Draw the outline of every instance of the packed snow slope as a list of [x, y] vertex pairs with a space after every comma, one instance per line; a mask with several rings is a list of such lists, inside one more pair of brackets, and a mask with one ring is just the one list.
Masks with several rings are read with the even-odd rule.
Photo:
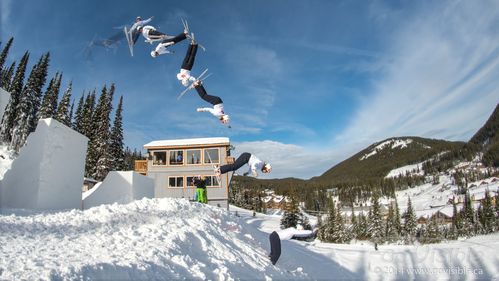
[[251, 278], [260, 279], [283, 279], [306, 278], [306, 274], [299, 272], [291, 272], [272, 265], [267, 256], [269, 247], [267, 234], [254, 229], [241, 226], [240, 218], [229, 214], [226, 210], [197, 203], [190, 203], [185, 199], [142, 199], [126, 205], [115, 204], [98, 206], [84, 211], [77, 210], [49, 213], [37, 213], [9, 214], [9, 209], [0, 216], [0, 280], [75, 279], [93, 280], [98, 279], [128, 280], [175, 279], [225, 280]]
[[269, 248], [268, 233], [279, 228], [280, 216], [257, 214], [255, 218], [250, 211], [231, 207], [231, 214], [222, 209], [181, 199], [142, 199], [126, 205], [103, 205], [83, 211], [77, 210], [54, 212], [35, 213], [5, 210], [0, 215], [0, 280], [170, 280], [174, 279], [195, 280], [367, 280], [489, 280], [499, 276], [499, 235], [495, 234], [466, 240], [425, 246], [381, 245], [378, 252], [367, 242], [344, 245], [324, 243], [317, 241], [311, 243], [292, 240], [282, 241], [282, 255], [276, 266], [272, 265], [267, 256]]

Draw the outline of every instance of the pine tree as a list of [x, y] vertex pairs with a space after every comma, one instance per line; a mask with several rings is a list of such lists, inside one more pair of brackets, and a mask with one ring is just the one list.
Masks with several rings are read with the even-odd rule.
[[417, 220], [415, 212], [412, 206], [412, 203], [410, 197], [408, 199], [408, 203], [406, 212], [404, 214], [404, 231], [406, 238], [406, 242], [409, 243], [413, 243], [417, 228]]
[[394, 227], [399, 238], [403, 233], [403, 230], [401, 222], [400, 210], [398, 204], [396, 197], [395, 198], [395, 203], [393, 211], [394, 211], [393, 224]]
[[449, 239], [457, 239], [459, 235], [460, 230], [462, 227], [462, 226], [459, 214], [457, 211], [457, 206], [455, 202], [455, 200], [453, 197], [453, 212], [451, 228], [448, 235]]
[[358, 218], [358, 231], [356, 234], [358, 240], [366, 240], [369, 238], [368, 227], [368, 223], [366, 215], [362, 212], [360, 212]]
[[345, 225], [344, 220], [341, 213], [341, 205], [338, 204], [338, 205], [336, 209], [336, 213], [334, 223], [331, 227], [331, 228], [329, 235], [332, 243], [344, 243], [351, 240], [351, 236], [347, 234]]
[[3, 66], [6, 60], [6, 58], [8, 54], [10, 48], [13, 42], [13, 37], [11, 37], [7, 42], [3, 49], [2, 50], [0, 54], [0, 71], [3, 70]]
[[21, 98], [21, 94], [23, 87], [25, 72], [29, 58], [29, 53], [25, 52], [17, 68], [16, 73], [8, 90], [10, 93], [10, 97], [9, 102], [6, 107], [3, 118], [1, 123], [0, 134], [2, 138], [1, 141], [6, 143], [10, 143], [12, 139], [12, 132], [14, 125], [15, 120], [18, 118], [18, 112], [16, 111]]
[[0, 73], [0, 87], [6, 90], [9, 89], [10, 86], [12, 81], [12, 77], [14, 73], [16, 63], [14, 61], [7, 70], [1, 70]]
[[39, 119], [51, 118], [55, 118], [57, 113], [57, 105], [61, 82], [62, 80], [62, 74], [56, 73], [55, 77], [51, 79], [48, 87], [44, 95], [42, 103], [39, 112]]
[[70, 82], [68, 87], [65, 91], [59, 104], [57, 108], [57, 112], [55, 118], [57, 120], [69, 127], [71, 127], [71, 119], [69, 115], [69, 109], [71, 96], [72, 88], [72, 82]]
[[112, 159], [111, 170], [125, 170], [125, 163], [123, 145], [123, 140], [122, 117], [123, 95], [122, 97], [121, 95], [118, 106], [116, 110], [114, 122], [111, 130], [110, 143], [110, 152]]
[[430, 220], [426, 229], [424, 236], [424, 243], [437, 243], [441, 242], [442, 238], [441, 232], [438, 225], [436, 216], [434, 214]]
[[39, 99], [47, 74], [48, 61], [45, 60], [45, 56], [42, 56], [37, 64], [33, 68], [25, 85], [21, 94], [20, 100], [16, 108], [17, 118], [15, 119], [12, 131], [12, 138], [10, 146], [14, 151], [18, 152], [20, 148], [24, 145], [28, 136], [34, 129], [33, 123], [35, 123], [37, 108], [39, 103]]
[[108, 93], [105, 86], [104, 87], [99, 102], [97, 106], [93, 125], [97, 126], [96, 135], [93, 143], [94, 153], [96, 166], [94, 172], [92, 173], [92, 177], [97, 180], [103, 180], [109, 171], [111, 166], [111, 158], [109, 149], [110, 129], [111, 96], [109, 91]]
[[282, 229], [284, 229], [292, 227], [296, 228], [300, 218], [299, 215], [298, 203], [294, 197], [291, 197], [291, 202], [288, 204], [286, 209], [281, 219], [281, 220], [280, 224]]
[[489, 190], [485, 190], [485, 197], [482, 204], [482, 215], [483, 219], [482, 224], [484, 228], [485, 233], [491, 233], [496, 231], [497, 229], [495, 214], [494, 209], [492, 203], [492, 198], [489, 193]]
[[84, 134], [82, 127], [83, 114], [83, 110], [85, 102], [85, 95], [83, 92], [83, 94], [80, 98], [79, 102], [78, 102], [76, 111], [74, 115], [73, 129], [82, 134]]
[[375, 248], [377, 251], [377, 244], [382, 243], [383, 243], [384, 239], [384, 232], [385, 226], [384, 226], [380, 208], [379, 199], [378, 195], [376, 194], [375, 194], [372, 199], [372, 209], [371, 215], [369, 219], [369, 230], [371, 237], [371, 241], [375, 244]]
[[392, 242], [396, 241], [399, 239], [398, 232], [395, 226], [395, 212], [394, 207], [391, 203], [389, 206], [388, 214], [386, 219], [385, 230], [385, 236], [387, 241]]
[[319, 228], [318, 233], [318, 237], [321, 241], [326, 242], [332, 242], [333, 240], [331, 234], [333, 230], [335, 222], [336, 222], [336, 216], [337, 214], [335, 206], [335, 202], [333, 201], [330, 205], [328, 214], [327, 218], [321, 227]]
[[50, 53], [47, 53], [43, 55], [39, 63], [39, 68], [37, 71], [36, 85], [33, 97], [33, 110], [28, 121], [29, 131], [30, 133], [35, 131], [38, 121], [38, 113], [40, 109], [41, 105], [41, 101], [42, 89], [46, 82], [50, 58]]
[[461, 215], [463, 225], [461, 233], [462, 236], [469, 237], [475, 235], [475, 217], [474, 219], [475, 212], [473, 208], [471, 197], [470, 198], [469, 192], [466, 192], [465, 196], [463, 210], [462, 208]]
[[96, 114], [95, 109], [95, 102], [96, 96], [95, 91], [93, 91], [87, 96], [83, 109], [81, 123], [81, 133], [89, 138], [89, 141], [91, 141], [95, 138], [94, 134], [95, 132], [93, 127], [93, 123], [94, 115]]

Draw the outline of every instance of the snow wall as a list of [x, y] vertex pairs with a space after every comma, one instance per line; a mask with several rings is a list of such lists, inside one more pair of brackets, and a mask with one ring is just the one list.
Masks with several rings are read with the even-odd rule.
[[102, 183], [98, 184], [88, 191], [83, 194], [82, 208], [86, 209], [103, 204], [109, 204], [114, 203], [125, 204], [145, 197], [150, 198], [154, 198], [154, 183], [153, 179], [147, 177], [132, 171], [110, 171]]
[[84, 136], [54, 119], [50, 118], [39, 120], [36, 130], [28, 136], [27, 143], [20, 151], [19, 155], [12, 163], [11, 169], [6, 172], [3, 179], [0, 183], [0, 208], [17, 208], [41, 210], [56, 210], [81, 208], [81, 191], [84, 177], [85, 161], [88, 139]]
[[0, 121], [4, 113], [6, 107], [8, 103], [10, 98], [10, 94], [2, 88], [0, 86]]

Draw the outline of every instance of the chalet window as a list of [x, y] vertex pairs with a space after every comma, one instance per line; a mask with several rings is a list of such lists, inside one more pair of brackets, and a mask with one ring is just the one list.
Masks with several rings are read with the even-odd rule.
[[190, 176], [188, 177], [186, 177], [186, 184], [187, 188], [195, 188], [195, 187], [193, 183], [193, 178], [195, 177]]
[[220, 163], [219, 160], [219, 150], [218, 148], [214, 148], [212, 149], [205, 149], [204, 152], [204, 162], [205, 164], [216, 163], [216, 164]]
[[181, 165], [184, 163], [183, 158], [184, 160], [183, 150], [172, 150], [170, 151], [169, 152], [170, 156], [169, 160], [169, 164], [172, 165]]
[[217, 177], [213, 176], [207, 176], [206, 179], [206, 183], [207, 187], [219, 187], [220, 185], [220, 184], [217, 179]]
[[200, 164], [201, 162], [201, 150], [199, 149], [195, 149], [197, 150], [187, 150], [186, 153], [186, 158], [187, 164]]
[[183, 188], [184, 184], [184, 178], [182, 177], [169, 177], [169, 187], [172, 188]]
[[157, 152], [153, 152], [153, 165], [166, 165], [166, 152], [164, 151], [159, 151]]

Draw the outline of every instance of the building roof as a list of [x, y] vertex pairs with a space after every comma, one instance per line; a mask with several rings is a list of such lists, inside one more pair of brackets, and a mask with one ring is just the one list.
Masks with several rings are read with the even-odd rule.
[[144, 148], [148, 149], [168, 147], [182, 146], [201, 145], [229, 145], [230, 143], [229, 138], [225, 137], [214, 137], [210, 138], [197, 138], [185, 139], [163, 140], [159, 140], [150, 142], [144, 145]]

